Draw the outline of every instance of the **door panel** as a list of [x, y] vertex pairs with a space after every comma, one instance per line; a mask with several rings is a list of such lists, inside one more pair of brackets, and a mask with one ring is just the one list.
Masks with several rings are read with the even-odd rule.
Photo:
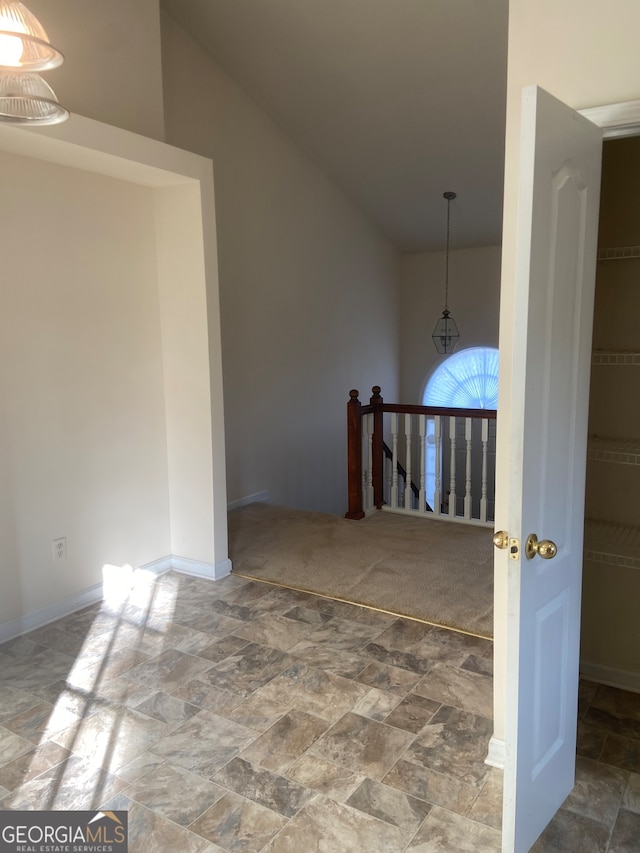
[[[574, 785], [587, 420], [601, 153], [601, 130], [540, 89], [531, 86], [523, 92], [522, 151], [519, 197], [517, 262], [515, 287], [516, 329], [512, 355], [513, 366], [512, 431], [499, 451], [512, 459], [509, 535], [521, 540], [520, 559], [508, 561], [508, 592], [505, 789], [503, 823], [503, 851], [513, 853], [527, 852]], [[525, 558], [525, 542], [531, 533], [558, 545], [554, 559]]]

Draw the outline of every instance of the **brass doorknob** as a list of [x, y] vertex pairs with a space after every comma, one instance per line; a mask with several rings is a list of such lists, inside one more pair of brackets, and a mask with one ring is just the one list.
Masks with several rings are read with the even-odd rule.
[[552, 540], [538, 540], [536, 534], [530, 534], [527, 539], [525, 547], [525, 554], [528, 559], [532, 559], [536, 554], [545, 559], [551, 559], [555, 557], [557, 553], [557, 546]]
[[493, 536], [492, 540], [495, 547], [502, 550], [507, 549], [509, 545], [509, 539], [508, 532], [504, 531], [497, 531]]

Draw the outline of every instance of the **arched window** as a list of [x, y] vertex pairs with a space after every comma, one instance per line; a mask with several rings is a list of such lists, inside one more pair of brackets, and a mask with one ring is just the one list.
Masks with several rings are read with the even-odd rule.
[[[438, 366], [428, 381], [423, 396], [422, 404], [448, 408], [483, 409], [497, 409], [498, 393], [498, 374], [499, 358], [497, 349], [486, 347], [473, 347], [454, 353]], [[427, 495], [433, 495], [435, 487], [436, 460], [435, 443], [435, 420], [428, 416], [426, 424], [426, 447], [425, 470]], [[464, 431], [460, 436], [460, 447], [464, 447]], [[443, 458], [440, 462], [440, 477], [443, 478]]]
[[426, 405], [459, 408], [497, 409], [498, 389], [498, 373], [499, 357], [497, 349], [486, 347], [473, 347], [461, 351], [450, 356], [435, 370], [428, 382], [424, 392], [422, 404]]

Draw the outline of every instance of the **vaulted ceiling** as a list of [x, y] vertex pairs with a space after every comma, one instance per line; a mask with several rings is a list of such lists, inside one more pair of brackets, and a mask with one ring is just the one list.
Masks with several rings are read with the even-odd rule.
[[447, 208], [442, 193], [451, 190], [459, 195], [452, 205], [452, 248], [499, 244], [501, 236], [508, 0], [162, 0], [162, 5], [351, 198], [403, 253], [443, 248]]

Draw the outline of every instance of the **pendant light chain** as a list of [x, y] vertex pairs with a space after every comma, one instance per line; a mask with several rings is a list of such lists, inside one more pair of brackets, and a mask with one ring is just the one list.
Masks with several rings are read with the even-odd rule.
[[449, 275], [449, 255], [450, 233], [450, 207], [451, 201], [450, 194], [446, 192], [445, 196], [447, 199], [447, 219], [446, 242], [445, 274], [445, 293], [444, 308], [448, 310], [448, 297]]
[[440, 354], [448, 355], [454, 351], [460, 337], [458, 329], [454, 319], [450, 313], [448, 305], [449, 275], [449, 253], [450, 247], [451, 201], [456, 198], [456, 193], [448, 191], [442, 194], [447, 202], [446, 246], [445, 259], [445, 292], [444, 307], [441, 316], [436, 324], [432, 337], [436, 350]]
[[448, 298], [449, 276], [449, 259], [450, 237], [450, 209], [451, 201], [456, 198], [456, 193], [448, 191], [443, 194], [443, 196], [447, 201], [447, 217], [446, 240], [445, 273], [445, 292], [444, 309], [448, 311]]

